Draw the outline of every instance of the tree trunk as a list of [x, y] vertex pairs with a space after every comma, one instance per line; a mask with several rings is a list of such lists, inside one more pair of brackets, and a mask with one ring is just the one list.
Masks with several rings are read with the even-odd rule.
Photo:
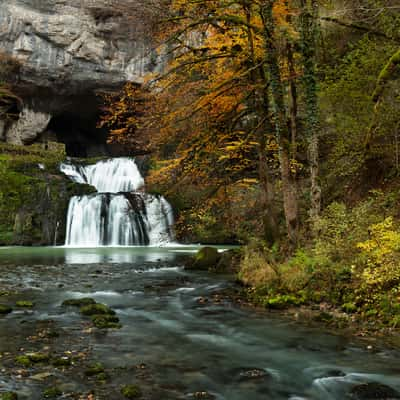
[[[268, 161], [266, 151], [266, 134], [273, 128], [261, 123], [253, 123], [253, 129], [255, 132], [258, 144], [258, 165], [259, 179], [261, 191], [261, 207], [264, 237], [268, 245], [272, 246], [278, 238], [278, 233], [277, 220], [273, 204], [274, 194], [268, 169]], [[260, 121], [264, 116], [266, 121], [268, 121], [268, 113], [269, 111], [267, 94], [266, 90], [255, 89], [252, 98], [252, 107], [257, 116]], [[251, 27], [251, 5], [245, 3], [243, 4], [248, 26], [247, 31], [248, 47], [250, 55], [250, 59], [253, 66], [256, 66], [254, 43], [254, 37]], [[266, 87], [267, 83], [265, 78], [265, 74], [262, 67], [251, 71], [249, 79], [255, 86]]]
[[262, 9], [262, 18], [264, 25], [264, 35], [266, 50], [266, 65], [269, 76], [271, 91], [275, 130], [279, 151], [280, 168], [282, 184], [283, 200], [285, 218], [288, 236], [290, 241], [293, 246], [297, 245], [298, 237], [298, 210], [297, 187], [295, 172], [291, 170], [290, 149], [291, 138], [287, 122], [286, 108], [284, 97], [284, 86], [282, 81], [277, 48], [275, 47], [274, 38], [275, 24], [272, 11], [273, 10], [274, 0], [264, 1]]
[[321, 189], [319, 183], [319, 133], [320, 129], [319, 118], [319, 110], [317, 89], [316, 66], [316, 53], [318, 30], [317, 26], [318, 16], [318, 5], [316, 0], [301, 0], [302, 10], [301, 18], [302, 48], [303, 64], [304, 74], [303, 79], [305, 91], [306, 109], [306, 124], [308, 143], [308, 159], [310, 171], [310, 196], [311, 200], [310, 213], [311, 223], [313, 224], [320, 213], [321, 207]]

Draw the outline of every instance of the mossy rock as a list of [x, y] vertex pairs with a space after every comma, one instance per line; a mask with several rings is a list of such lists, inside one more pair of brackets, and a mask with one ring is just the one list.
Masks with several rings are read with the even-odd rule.
[[229, 273], [234, 274], [238, 272], [240, 267], [241, 252], [240, 249], [231, 249], [233, 250], [228, 250], [221, 253], [218, 263], [212, 270], [218, 273]]
[[313, 317], [313, 320], [317, 322], [321, 322], [328, 323], [332, 322], [334, 319], [333, 315], [329, 313], [322, 311]]
[[220, 259], [220, 255], [217, 249], [212, 247], [202, 247], [197, 253], [194, 258], [193, 263], [189, 263], [188, 268], [191, 269], [204, 270], [208, 270], [216, 267]]
[[62, 306], [69, 306], [82, 307], [84, 306], [96, 304], [96, 301], [92, 298], [81, 298], [79, 299], [68, 299], [64, 301], [63, 300]]
[[26, 356], [34, 363], [42, 363], [49, 362], [50, 358], [50, 357], [48, 354], [44, 353], [27, 353]]
[[109, 375], [106, 373], [104, 372], [102, 372], [96, 375], [96, 380], [100, 383], [106, 383], [109, 379]]
[[91, 319], [95, 327], [101, 329], [119, 329], [123, 326], [119, 323], [119, 318], [114, 315], [104, 314], [100, 315], [95, 315], [91, 316]]
[[400, 393], [388, 386], [381, 384], [377, 382], [370, 382], [354, 386], [351, 390], [347, 395], [347, 398], [357, 400], [391, 400], [400, 399]]
[[43, 397], [46, 399], [51, 398], [49, 399], [56, 398], [62, 396], [63, 393], [62, 392], [58, 387], [52, 387], [45, 389], [43, 392]]
[[115, 311], [112, 310], [112, 309], [105, 305], [100, 303], [94, 303], [96, 304], [91, 304], [84, 306], [80, 308], [80, 312], [84, 315], [90, 316], [95, 315], [115, 315]]
[[48, 354], [42, 353], [26, 353], [26, 354], [19, 356], [15, 357], [15, 362], [22, 366], [26, 367], [30, 367], [32, 364], [39, 363], [46, 363], [50, 361], [50, 357]]
[[10, 306], [2, 304], [0, 304], [0, 314], [8, 314], [12, 312], [12, 308]]
[[89, 366], [85, 371], [85, 375], [89, 377], [92, 376], [96, 376], [100, 374], [104, 373], [105, 369], [102, 363], [97, 362], [90, 365]]
[[21, 366], [25, 367], [29, 367], [33, 364], [29, 357], [25, 355], [20, 355], [22, 356], [18, 356], [15, 358], [15, 362]]
[[21, 300], [16, 302], [16, 307], [23, 308], [33, 308], [35, 305], [35, 303], [31, 301], [25, 301]]
[[5, 392], [0, 394], [0, 400], [18, 400], [18, 395], [14, 392]]
[[66, 357], [57, 357], [59, 358], [54, 358], [52, 361], [52, 365], [56, 367], [67, 367], [72, 365], [72, 361], [70, 358]]
[[121, 388], [121, 393], [125, 398], [130, 399], [136, 399], [141, 397], [142, 396], [142, 392], [139, 386], [135, 385], [126, 385]]

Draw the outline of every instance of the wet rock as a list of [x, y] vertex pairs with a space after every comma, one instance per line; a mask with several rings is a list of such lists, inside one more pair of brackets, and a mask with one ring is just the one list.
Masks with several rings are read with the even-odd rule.
[[53, 374], [49, 372], [45, 372], [37, 374], [31, 376], [30, 379], [38, 381], [42, 381], [52, 376], [53, 376]]
[[216, 267], [220, 259], [220, 255], [217, 249], [212, 247], [202, 247], [195, 256], [193, 262], [187, 264], [187, 269], [202, 270], [208, 270]]
[[97, 362], [90, 365], [89, 365], [88, 369], [85, 370], [85, 375], [89, 377], [98, 375], [102, 373], [104, 373], [105, 369], [102, 363]]
[[109, 379], [109, 375], [107, 373], [103, 372], [100, 373], [96, 375], [96, 380], [100, 383], [106, 383]]
[[6, 305], [2, 304], [0, 304], [0, 314], [8, 314], [12, 312], [12, 308]]
[[25, 308], [31, 308], [35, 306], [34, 302], [30, 301], [17, 301], [16, 303], [16, 307]]
[[19, 365], [25, 367], [29, 367], [33, 364], [32, 363], [28, 356], [22, 355], [21, 356], [17, 356], [15, 359], [15, 362]]
[[52, 360], [52, 365], [56, 367], [67, 367], [72, 365], [72, 360], [68, 357], [60, 357]]
[[225, 251], [221, 254], [217, 265], [213, 268], [213, 272], [220, 273], [237, 273], [240, 265], [241, 253], [240, 249], [234, 249], [232, 250]]
[[332, 322], [333, 318], [334, 319], [333, 315], [327, 312], [323, 311], [317, 314], [313, 317], [313, 320], [317, 322], [322, 322], [327, 323]]
[[81, 307], [80, 310], [81, 314], [89, 316], [96, 315], [115, 315], [115, 311], [103, 304], [99, 303], [94, 303], [96, 304], [92, 304]]
[[49, 387], [43, 391], [43, 396], [45, 399], [49, 399], [56, 398], [62, 396], [63, 393], [62, 392], [58, 387]]
[[49, 362], [50, 358], [50, 357], [48, 354], [44, 353], [26, 353], [26, 355], [32, 363], [42, 363]]
[[14, 392], [7, 392], [0, 394], [0, 400], [18, 400], [18, 395]]
[[130, 399], [136, 399], [141, 397], [142, 396], [142, 392], [139, 386], [135, 385], [126, 385], [121, 388], [121, 393], [125, 398]]
[[316, 371], [316, 372], [313, 376], [314, 379], [318, 379], [332, 377], [343, 377], [347, 375], [342, 371], [338, 369], [328, 369], [326, 370], [321, 371]]
[[104, 314], [100, 315], [92, 315], [91, 319], [95, 327], [101, 329], [119, 329], [123, 326], [119, 323], [119, 318], [114, 315]]
[[271, 376], [268, 372], [263, 369], [255, 368], [248, 368], [240, 370], [237, 374], [238, 380], [241, 381], [257, 380], [261, 379], [270, 378]]
[[185, 396], [185, 398], [190, 399], [195, 399], [208, 400], [212, 400], [216, 399], [216, 397], [208, 392], [204, 391], [200, 391], [198, 392], [190, 393]]
[[391, 400], [400, 399], [400, 393], [388, 386], [375, 382], [371, 382], [367, 383], [361, 384], [352, 388], [350, 392], [348, 393], [347, 398], [357, 400]]
[[89, 305], [96, 304], [96, 302], [94, 299], [90, 298], [82, 298], [78, 299], [68, 299], [64, 301], [63, 300], [62, 306], [72, 306], [81, 307]]
[[47, 354], [41, 353], [26, 353], [26, 354], [18, 356], [15, 358], [15, 362], [20, 365], [24, 367], [29, 367], [36, 363], [42, 363], [49, 362], [50, 358], [51, 357]]

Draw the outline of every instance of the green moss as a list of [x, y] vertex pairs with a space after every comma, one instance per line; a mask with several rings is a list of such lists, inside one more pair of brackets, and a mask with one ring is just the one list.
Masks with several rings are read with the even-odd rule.
[[84, 315], [90, 316], [95, 315], [115, 315], [115, 311], [112, 310], [112, 309], [105, 305], [100, 303], [95, 303], [97, 304], [91, 304], [80, 308], [80, 312]]
[[130, 399], [136, 399], [141, 397], [142, 396], [142, 392], [139, 386], [135, 385], [126, 385], [121, 388], [121, 393], [125, 398]]
[[345, 311], [347, 313], [353, 313], [357, 311], [357, 307], [354, 303], [350, 302], [346, 303], [345, 302], [342, 306], [343, 311]]
[[274, 297], [270, 298], [266, 301], [266, 305], [268, 308], [279, 309], [283, 309], [293, 305], [297, 306], [303, 303], [304, 301], [303, 299], [294, 295], [279, 295]]
[[219, 262], [220, 256], [217, 249], [212, 247], [202, 247], [195, 256], [193, 264], [188, 267], [194, 269], [207, 270], [211, 268], [215, 268]]
[[[58, 170], [59, 163], [65, 159], [65, 154], [61, 151], [45, 151], [39, 146], [15, 146], [0, 144], [0, 245], [52, 245], [57, 232], [58, 243], [62, 243], [64, 239], [65, 225], [65, 217], [71, 196], [80, 194], [87, 191], [94, 192], [94, 187], [87, 188], [72, 182]], [[44, 171], [38, 167], [39, 162], [45, 166]]]
[[30, 367], [32, 364], [37, 363], [45, 363], [50, 361], [50, 357], [48, 354], [42, 353], [26, 353], [26, 354], [19, 356], [15, 357], [15, 362], [20, 365], [26, 367]]
[[5, 392], [0, 394], [0, 400], [18, 400], [18, 395], [14, 392]]
[[62, 391], [57, 387], [49, 387], [43, 391], [43, 397], [47, 399], [48, 398], [56, 398], [61, 396], [62, 395]]
[[85, 375], [91, 377], [89, 376], [94, 376], [104, 373], [105, 369], [102, 363], [97, 362], [90, 365], [89, 366], [85, 371]]
[[49, 354], [41, 353], [37, 352], [39, 353], [27, 353], [26, 355], [32, 363], [42, 363], [49, 362], [50, 358]]
[[15, 362], [20, 365], [24, 367], [29, 367], [33, 364], [29, 357], [25, 355], [20, 355], [22, 356], [18, 356], [15, 358]]
[[12, 312], [12, 308], [7, 305], [1, 304], [0, 305], [0, 314], [8, 314]]
[[54, 358], [52, 361], [52, 365], [56, 367], [67, 367], [72, 365], [72, 361], [70, 358], [66, 357], [61, 357], [57, 358]]
[[28, 301], [17, 301], [16, 304], [17, 307], [26, 308], [31, 308], [35, 306], [34, 302]]
[[90, 298], [82, 298], [78, 299], [70, 299], [63, 301], [62, 305], [65, 306], [72, 306], [81, 307], [89, 305], [96, 304], [96, 302], [94, 299]]
[[95, 315], [91, 316], [91, 319], [96, 328], [103, 329], [119, 329], [123, 326], [119, 323], [119, 318], [114, 315], [104, 314], [100, 315]]
[[106, 373], [104, 372], [102, 372], [96, 375], [96, 380], [100, 383], [106, 383], [109, 378], [109, 375]]

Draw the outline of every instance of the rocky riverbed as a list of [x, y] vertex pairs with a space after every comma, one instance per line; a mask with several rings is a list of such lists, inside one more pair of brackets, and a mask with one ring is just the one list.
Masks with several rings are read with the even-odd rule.
[[[186, 256], [196, 249], [179, 247], [170, 249], [130, 248], [69, 249], [63, 248], [0, 248], [0, 304], [4, 306], [0, 321], [0, 399], [12, 399], [10, 392], [16, 393], [19, 399], [67, 398], [74, 399], [116, 399], [131, 398], [156, 399], [224, 399], [228, 400], [259, 399], [400, 399], [399, 351], [378, 346], [371, 349], [354, 339], [322, 333], [314, 328], [307, 328], [262, 312], [239, 308], [220, 295], [221, 291], [232, 286], [232, 282], [205, 273], [185, 270]], [[96, 313], [116, 324], [109, 327], [98, 325], [88, 309], [95, 303]], [[87, 305], [76, 302], [85, 297]]]

